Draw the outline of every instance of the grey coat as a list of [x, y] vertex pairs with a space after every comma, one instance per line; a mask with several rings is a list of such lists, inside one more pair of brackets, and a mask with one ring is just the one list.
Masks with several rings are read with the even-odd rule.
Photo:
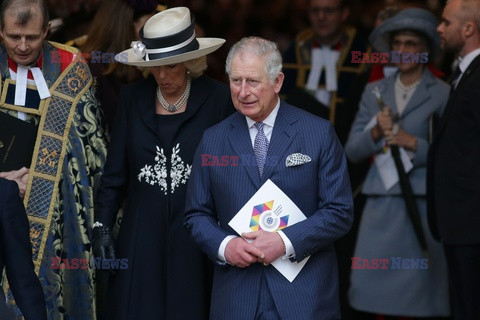
[[[449, 85], [432, 75], [426, 68], [420, 83], [399, 119], [399, 125], [403, 130], [417, 138], [416, 150], [413, 162], [414, 168], [408, 173], [413, 192], [417, 195], [426, 195], [426, 169], [429, 135], [429, 119], [432, 114], [440, 116], [448, 99], [450, 89]], [[397, 107], [395, 101], [394, 83], [396, 75], [368, 84], [365, 89], [361, 100], [359, 110], [356, 116], [345, 147], [347, 157], [353, 162], [358, 162], [381, 151], [384, 144], [384, 139], [380, 139], [376, 144], [373, 140], [369, 130], [363, 130], [373, 117], [380, 111], [378, 103], [373, 91], [377, 86], [385, 104], [392, 108], [392, 112], [397, 113]], [[383, 184], [376, 166], [372, 165], [364, 182], [362, 193], [369, 195], [397, 195], [402, 193], [398, 183], [387, 191]]]

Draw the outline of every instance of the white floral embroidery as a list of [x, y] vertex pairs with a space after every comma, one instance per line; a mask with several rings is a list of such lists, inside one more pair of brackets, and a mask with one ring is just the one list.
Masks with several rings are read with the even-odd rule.
[[[158, 184], [166, 196], [168, 193], [168, 188], [166, 179], [167, 177], [167, 168], [166, 166], [167, 158], [164, 153], [163, 148], [156, 147], [156, 155], [155, 159], [156, 163], [152, 169], [152, 165], [146, 165], [139, 171], [141, 172], [137, 175], [140, 182], [143, 178], [146, 183], [152, 185]], [[175, 189], [181, 184], [186, 184], [187, 180], [189, 179], [192, 166], [184, 163], [184, 162], [179, 155], [180, 151], [180, 147], [178, 143], [173, 149], [172, 147], [170, 176], [171, 180], [171, 193], [174, 193]]]

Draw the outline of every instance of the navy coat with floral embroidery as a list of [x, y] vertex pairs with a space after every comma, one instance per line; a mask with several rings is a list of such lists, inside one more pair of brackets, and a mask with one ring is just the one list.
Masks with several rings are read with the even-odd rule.
[[145, 79], [124, 87], [119, 98], [120, 103], [112, 133], [111, 142], [95, 210], [95, 219], [112, 228], [115, 222], [119, 208], [123, 205], [124, 211], [116, 246], [116, 252], [119, 259], [128, 259], [128, 268], [117, 271], [109, 288], [108, 299], [109, 319], [208, 319], [211, 280], [209, 276], [210, 265], [187, 234], [182, 225], [186, 190], [193, 156], [205, 129], [219, 122], [234, 111], [228, 87], [224, 84], [203, 76], [193, 80], [186, 110], [182, 115], [174, 115], [177, 126], [159, 126], [154, 104], [157, 84], [151, 75]]

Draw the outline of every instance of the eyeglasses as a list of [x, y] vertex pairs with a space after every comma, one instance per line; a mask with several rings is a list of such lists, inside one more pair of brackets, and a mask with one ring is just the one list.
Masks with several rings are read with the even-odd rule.
[[402, 46], [406, 49], [414, 49], [418, 48], [421, 44], [421, 42], [420, 41], [406, 40], [408, 41], [393, 40], [392, 43], [392, 48], [398, 48]]
[[338, 6], [334, 7], [313, 7], [309, 9], [310, 14], [318, 15], [318, 14], [322, 13], [325, 15], [332, 15], [340, 11], [342, 7], [341, 6]]

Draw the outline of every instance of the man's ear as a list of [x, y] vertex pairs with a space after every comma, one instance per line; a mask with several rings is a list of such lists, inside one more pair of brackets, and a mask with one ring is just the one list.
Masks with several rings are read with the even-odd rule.
[[471, 21], [466, 21], [468, 22], [465, 22], [462, 28], [464, 30], [462, 30], [464, 34], [465, 37], [468, 38], [474, 35], [474, 34], [479, 31], [476, 29], [476, 25]]
[[45, 40], [45, 38], [46, 38], [51, 27], [51, 22], [49, 21], [46, 28], [45, 29], [43, 33], [43, 40]]
[[279, 93], [283, 83], [284, 77], [284, 76], [283, 72], [280, 72], [275, 80], [274, 85], [275, 93]]

